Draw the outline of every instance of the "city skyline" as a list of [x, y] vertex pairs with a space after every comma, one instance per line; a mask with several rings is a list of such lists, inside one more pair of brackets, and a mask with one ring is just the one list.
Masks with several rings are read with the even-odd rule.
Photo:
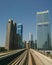
[[[46, 0], [38, 0], [34, 1], [36, 0], [30, 0], [32, 1], [28, 0], [24, 1], [26, 0], [17, 0], [19, 1], [15, 0], [16, 1], [12, 0], [7, 0], [9, 1], [5, 0], [6, 1], [0, 0], [0, 46], [5, 46], [5, 41], [6, 41], [5, 37], [6, 39], [6, 29], [8, 21], [9, 18], [13, 18], [14, 22], [15, 20], [17, 24], [20, 23], [22, 23], [24, 27], [23, 34], [23, 40], [28, 40], [26, 41], [30, 40], [28, 38], [29, 31], [30, 32], [33, 34], [34, 42], [36, 38], [36, 12], [40, 11], [49, 10], [50, 14], [50, 18], [51, 28], [52, 28], [52, 22], [51, 24], [52, 20], [51, 21], [52, 17], [52, 9], [51, 4], [52, 6], [52, 0], [48, 1]], [[51, 34], [52, 34], [52, 29], [51, 30]], [[51, 35], [51, 36], [52, 36], [52, 35]]]

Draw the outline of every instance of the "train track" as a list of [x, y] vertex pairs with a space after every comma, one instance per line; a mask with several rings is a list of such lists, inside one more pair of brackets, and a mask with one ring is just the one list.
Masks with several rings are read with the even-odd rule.
[[40, 53], [34, 50], [30, 49], [32, 55], [36, 65], [52, 65], [52, 59], [51, 59]]
[[8, 53], [1, 55], [0, 56], [0, 65], [7, 65], [17, 57], [22, 54], [25, 50], [26, 49], [22, 49], [20, 50], [16, 50], [9, 53]]
[[[30, 49], [26, 50], [28, 49], [24, 50], [23, 52], [19, 53], [17, 55], [16, 54], [14, 59], [12, 55], [12, 58], [10, 55], [10, 58], [8, 57], [5, 58], [7, 59], [3, 60], [7, 62], [9, 60], [11, 61], [9, 62], [6, 64], [0, 64], [1, 65], [52, 65], [52, 59], [51, 59], [40, 53], [32, 49]], [[11, 60], [11, 59], [12, 59], [13, 60]]]
[[35, 65], [34, 61], [31, 54], [29, 50], [26, 50], [26, 51], [16, 58], [11, 62], [7, 65]]
[[7, 65], [24, 65], [25, 63], [25, 61], [27, 57], [27, 49], [26, 51], [16, 58], [11, 62]]

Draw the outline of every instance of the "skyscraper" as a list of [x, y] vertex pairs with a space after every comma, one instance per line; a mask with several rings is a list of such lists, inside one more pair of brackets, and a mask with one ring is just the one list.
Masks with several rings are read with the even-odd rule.
[[29, 33], [29, 42], [30, 48], [34, 48], [34, 46], [33, 35], [32, 33]]
[[31, 33], [29, 33], [29, 41], [33, 41], [33, 34]]
[[17, 42], [16, 37], [17, 28], [16, 23], [13, 22], [13, 20], [9, 19], [7, 26], [6, 37], [6, 49], [8, 50], [12, 50], [16, 49], [17, 45], [16, 40]]
[[39, 12], [35, 13], [37, 14], [37, 22], [36, 20], [37, 24], [36, 23], [37, 30], [37, 48], [40, 49], [50, 49], [51, 43], [50, 30], [50, 24], [49, 15], [49, 11], [48, 10], [46, 11]]
[[17, 49], [17, 45], [18, 45], [16, 41], [18, 40], [16, 40], [17, 34], [17, 26], [15, 22], [13, 24], [13, 49]]
[[7, 26], [6, 38], [6, 49], [8, 50], [12, 50], [13, 48], [13, 20], [9, 19]]
[[19, 45], [21, 49], [23, 46], [22, 42], [23, 38], [23, 25], [22, 24], [18, 24], [17, 27], [17, 32], [20, 37], [19, 41]]

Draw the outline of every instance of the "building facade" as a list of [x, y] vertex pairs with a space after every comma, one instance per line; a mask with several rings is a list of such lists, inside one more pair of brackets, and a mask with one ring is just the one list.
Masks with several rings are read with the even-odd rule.
[[29, 33], [29, 41], [33, 41], [33, 34], [31, 33]]
[[13, 49], [17, 49], [18, 48], [17, 44], [18, 46], [17, 40], [18, 42], [17, 37], [17, 26], [15, 22], [13, 24]]
[[20, 49], [21, 48], [23, 48], [22, 39], [23, 41], [23, 25], [22, 24], [18, 24], [17, 27], [17, 32], [20, 37], [19, 42]]
[[32, 33], [29, 33], [29, 40], [30, 48], [34, 48], [34, 46], [33, 35]]
[[37, 12], [36, 14], [37, 16], [36, 20], [37, 24], [36, 23], [37, 36], [37, 48], [40, 49], [50, 49], [51, 43], [51, 38], [50, 33], [51, 35], [50, 30], [50, 22], [49, 15], [49, 11], [48, 10], [47, 11]]
[[17, 28], [16, 23], [13, 23], [13, 20], [9, 19], [7, 26], [6, 37], [6, 44], [5, 48], [8, 50], [12, 50], [16, 49], [16, 34]]

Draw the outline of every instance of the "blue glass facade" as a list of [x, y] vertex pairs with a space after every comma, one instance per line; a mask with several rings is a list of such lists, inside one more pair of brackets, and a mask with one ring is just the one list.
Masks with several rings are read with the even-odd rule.
[[37, 48], [40, 49], [49, 49], [51, 45], [50, 30], [50, 26], [49, 15], [49, 11], [45, 11], [41, 12], [37, 12]]
[[22, 43], [23, 37], [23, 25], [22, 24], [18, 24], [17, 27], [17, 32], [20, 36], [19, 45], [21, 49], [23, 47]]
[[23, 34], [23, 25], [18, 25], [18, 30], [17, 28], [18, 31], [18, 33], [22, 38]]

